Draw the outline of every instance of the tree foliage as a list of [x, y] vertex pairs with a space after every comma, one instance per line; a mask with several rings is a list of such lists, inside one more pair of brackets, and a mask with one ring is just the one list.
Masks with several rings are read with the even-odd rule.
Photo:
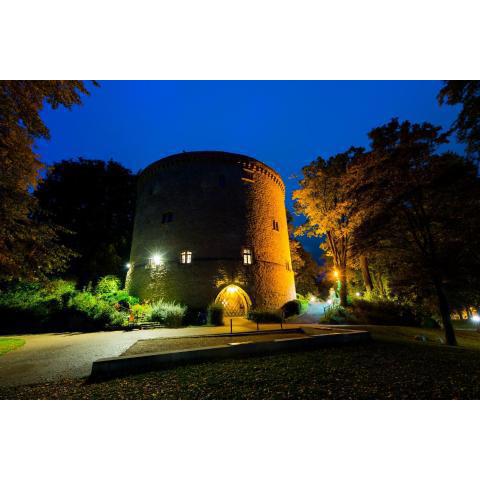
[[35, 193], [43, 214], [52, 222], [63, 226], [68, 232], [61, 234], [61, 242], [79, 255], [69, 263], [67, 273], [75, 278], [82, 285], [97, 281], [100, 276], [111, 275], [125, 276], [125, 264], [129, 257], [135, 204], [136, 187], [136, 177], [126, 168], [114, 161], [106, 162], [81, 158], [77, 160], [65, 160], [56, 164], [48, 171], [45, 180], [41, 182]]
[[447, 138], [440, 128], [427, 123], [421, 124], [401, 123], [394, 118], [390, 123], [370, 131], [371, 151], [349, 167], [344, 184], [344, 194], [355, 200], [357, 208], [353, 217], [357, 217], [355, 232], [356, 245], [359, 251], [372, 253], [389, 274], [389, 287], [394, 294], [414, 301], [423, 300], [436, 305], [442, 319], [448, 343], [455, 344], [455, 337], [450, 319], [451, 301], [462, 296], [457, 286], [466, 280], [465, 273], [473, 277], [471, 285], [480, 280], [477, 273], [479, 264], [478, 247], [478, 221], [480, 209], [480, 185], [473, 165], [461, 157], [452, 153], [437, 154], [437, 148], [447, 142]]
[[363, 154], [363, 150], [352, 147], [347, 151], [331, 157], [327, 160], [320, 157], [309, 165], [302, 169], [303, 177], [300, 181], [300, 188], [294, 192], [295, 206], [296, 212], [305, 216], [306, 220], [304, 224], [298, 228], [297, 233], [324, 239], [324, 243], [320, 246], [333, 260], [334, 266], [338, 271], [341, 284], [340, 295], [340, 304], [345, 307], [347, 300], [347, 269], [352, 243], [352, 234], [356, 226], [352, 221], [352, 212], [356, 207], [349, 197], [345, 195], [342, 186], [347, 169], [351, 163]]
[[71, 253], [57, 243], [59, 230], [56, 226], [41, 222], [36, 214], [36, 202], [30, 192], [37, 184], [43, 164], [34, 150], [34, 141], [40, 138], [49, 139], [51, 134], [39, 115], [46, 102], [54, 109], [63, 106], [68, 108], [81, 103], [81, 96], [88, 93], [83, 81], [0, 81], [0, 275], [0, 279], [25, 278], [39, 278], [50, 272], [63, 268], [66, 264]]
[[445, 103], [449, 105], [461, 105], [461, 110], [453, 126], [457, 133], [459, 141], [467, 143], [467, 151], [475, 161], [480, 161], [480, 80], [464, 80], [462, 81], [446, 81], [438, 96], [439, 104]]

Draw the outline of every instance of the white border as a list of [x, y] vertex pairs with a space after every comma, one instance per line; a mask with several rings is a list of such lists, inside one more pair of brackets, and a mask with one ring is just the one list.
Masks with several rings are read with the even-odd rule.
[[126, 79], [444, 79], [475, 78], [479, 76], [477, 2], [470, 0], [447, 1], [407, 0], [398, 1], [376, 0], [275, 0], [134, 0], [85, 0], [78, 2], [67, 0], [3, 0], [2, 5], [2, 25], [0, 39], [2, 47], [1, 78]]

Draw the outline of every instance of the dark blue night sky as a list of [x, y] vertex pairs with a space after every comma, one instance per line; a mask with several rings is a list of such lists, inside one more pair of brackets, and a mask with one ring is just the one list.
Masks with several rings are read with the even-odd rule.
[[[281, 174], [287, 185], [287, 206], [291, 209], [291, 194], [297, 182], [291, 176], [300, 173], [301, 167], [320, 155], [325, 157], [343, 151], [352, 145], [368, 146], [368, 130], [387, 122], [393, 117], [416, 122], [426, 121], [446, 127], [450, 126], [457, 114], [457, 109], [447, 106], [439, 107], [436, 98], [441, 85], [440, 81], [103, 81], [100, 88], [91, 88], [91, 97], [85, 98], [83, 107], [75, 107], [70, 111], [45, 109], [43, 117], [51, 132], [51, 141], [38, 141], [38, 150], [44, 162], [50, 164], [63, 159], [81, 156], [92, 159], [117, 160], [135, 172], [161, 157], [185, 150], [222, 150], [246, 154], [261, 160], [274, 168]], [[316, 249], [309, 240], [306, 245], [309, 250]]]

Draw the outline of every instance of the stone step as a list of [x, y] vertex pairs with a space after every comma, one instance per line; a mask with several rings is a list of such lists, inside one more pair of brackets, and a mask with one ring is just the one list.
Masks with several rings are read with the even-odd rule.
[[147, 329], [160, 328], [164, 327], [164, 325], [158, 322], [145, 322], [143, 323], [138, 323], [137, 326], [141, 329]]

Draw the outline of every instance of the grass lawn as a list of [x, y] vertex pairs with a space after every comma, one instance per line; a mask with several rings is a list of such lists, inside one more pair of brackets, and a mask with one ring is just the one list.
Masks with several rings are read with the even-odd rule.
[[17, 338], [8, 338], [0, 337], [0, 356], [10, 351], [20, 347], [24, 345], [25, 344], [25, 340]]
[[391, 343], [379, 341], [374, 341], [365, 344], [330, 347], [295, 353], [290, 353], [181, 366], [167, 370], [91, 384], [80, 380], [5, 389], [0, 389], [0, 398], [91, 399], [453, 399], [480, 399], [480, 353], [474, 350], [458, 349], [426, 344]]

